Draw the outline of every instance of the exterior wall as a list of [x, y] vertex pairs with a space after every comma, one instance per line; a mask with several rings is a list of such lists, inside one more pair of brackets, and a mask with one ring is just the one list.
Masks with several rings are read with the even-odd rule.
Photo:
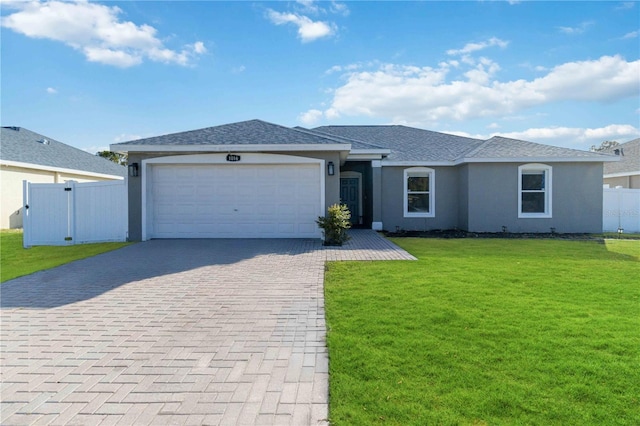
[[458, 218], [459, 218], [457, 228], [464, 230], [469, 230], [469, 168], [467, 164], [457, 167], [459, 175], [459, 195]]
[[640, 175], [630, 175], [628, 176], [620, 176], [618, 177], [604, 178], [603, 184], [608, 184], [611, 188], [615, 188], [620, 185], [622, 188], [635, 189], [640, 189]]
[[552, 227], [559, 233], [597, 233], [602, 231], [603, 204], [602, 179], [602, 163], [548, 163], [552, 168], [552, 218], [518, 218], [518, 166], [526, 163], [477, 163], [468, 165], [468, 230], [474, 232], [502, 232], [503, 226], [510, 232], [534, 232], [545, 233], [550, 232]]
[[[325, 209], [331, 205], [339, 202], [340, 198], [340, 178], [339, 174], [340, 166], [340, 157], [338, 152], [269, 152], [269, 154], [277, 154], [322, 159], [327, 163], [330, 161], [334, 162], [336, 172], [334, 176], [328, 176], [325, 169]], [[129, 183], [128, 185], [129, 213], [128, 217], [129, 237], [129, 241], [140, 241], [142, 238], [142, 181], [144, 172], [141, 167], [139, 177], [128, 179]], [[139, 153], [131, 152], [128, 157], [129, 164], [138, 163], [141, 165], [142, 160], [167, 156], [174, 156], [179, 154], [166, 152], [162, 153]], [[188, 152], [180, 154], [187, 155], [203, 154], [203, 152]]]
[[403, 211], [404, 183], [404, 170], [409, 167], [388, 167], [382, 167], [382, 221], [384, 230], [394, 232], [398, 230], [427, 230], [450, 229], [457, 227], [459, 222], [458, 167], [432, 167], [435, 171], [435, 217], [429, 218], [406, 218]]
[[33, 183], [63, 183], [70, 180], [81, 182], [99, 181], [108, 179], [90, 177], [80, 174], [73, 174], [11, 166], [0, 166], [0, 198], [1, 202], [0, 209], [0, 229], [7, 229], [22, 228], [23, 186], [23, 181], [26, 180]]

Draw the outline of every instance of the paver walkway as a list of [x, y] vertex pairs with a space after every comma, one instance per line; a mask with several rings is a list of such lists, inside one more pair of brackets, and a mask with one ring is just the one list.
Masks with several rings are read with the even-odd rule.
[[7, 282], [0, 286], [0, 331], [1, 425], [50, 424], [107, 425], [223, 424], [312, 425], [328, 424], [328, 360], [325, 338], [323, 284], [325, 260], [413, 259], [413, 257], [371, 231], [351, 231], [353, 239], [342, 248], [323, 248], [317, 240], [153, 240]]

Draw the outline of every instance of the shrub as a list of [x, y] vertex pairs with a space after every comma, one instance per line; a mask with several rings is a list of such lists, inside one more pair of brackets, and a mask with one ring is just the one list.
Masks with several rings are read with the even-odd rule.
[[349, 239], [347, 231], [351, 226], [350, 218], [352, 217], [347, 205], [335, 204], [328, 208], [328, 214], [324, 217], [318, 217], [317, 222], [318, 226], [322, 229], [324, 238], [324, 245], [341, 245]]

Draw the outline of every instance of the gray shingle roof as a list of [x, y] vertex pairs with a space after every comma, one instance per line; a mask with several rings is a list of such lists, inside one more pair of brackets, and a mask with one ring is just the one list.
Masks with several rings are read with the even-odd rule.
[[[34, 132], [24, 128], [14, 127], [2, 127], [0, 135], [0, 159], [7, 161], [12, 161], [52, 167], [119, 176], [126, 176], [126, 168], [110, 161], [73, 147], [46, 136]], [[46, 140], [48, 143], [41, 142]]]
[[190, 145], [252, 145], [256, 144], [263, 145], [298, 144], [335, 144], [342, 143], [335, 139], [308, 132], [270, 123], [260, 120], [245, 121], [200, 129], [130, 141], [111, 145], [116, 151], [120, 147], [125, 150], [128, 145], [152, 145], [167, 146]]
[[609, 155], [548, 145], [508, 138], [498, 136], [494, 136], [475, 149], [467, 153], [464, 157], [480, 159], [481, 158], [500, 159], [519, 158], [540, 158], [544, 157], [563, 158], [597, 158], [599, 157], [605, 160], [611, 157]]
[[611, 156], [590, 152], [553, 146], [496, 136], [488, 140], [483, 140], [430, 131], [398, 125], [389, 125], [385, 126], [322, 126], [312, 130], [350, 139], [370, 142], [391, 149], [392, 153], [385, 159], [389, 161], [423, 161], [427, 162], [448, 161], [454, 161], [463, 159], [556, 158], [570, 158], [607, 159]]
[[617, 162], [604, 163], [604, 174], [616, 174], [621, 173], [640, 174], [640, 138], [638, 138], [619, 145], [603, 152], [615, 155], [615, 151], [617, 148], [619, 153], [617, 156], [621, 160]]
[[313, 129], [320, 132], [371, 143], [391, 150], [391, 154], [386, 158], [390, 161], [453, 161], [459, 158], [465, 153], [481, 145], [482, 140], [458, 136], [398, 125], [382, 125], [378, 126], [324, 126]]

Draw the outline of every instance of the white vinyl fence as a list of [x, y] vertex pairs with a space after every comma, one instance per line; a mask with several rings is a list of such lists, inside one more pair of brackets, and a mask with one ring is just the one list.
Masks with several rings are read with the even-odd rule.
[[79, 183], [72, 181], [60, 184], [23, 182], [23, 192], [24, 212], [23, 225], [24, 231], [23, 244], [25, 248], [38, 245], [67, 245], [96, 242], [119, 241], [126, 241], [128, 231], [127, 192], [126, 180], [108, 181]]
[[604, 188], [603, 207], [603, 232], [615, 232], [622, 228], [624, 233], [640, 233], [640, 189], [610, 188]]

